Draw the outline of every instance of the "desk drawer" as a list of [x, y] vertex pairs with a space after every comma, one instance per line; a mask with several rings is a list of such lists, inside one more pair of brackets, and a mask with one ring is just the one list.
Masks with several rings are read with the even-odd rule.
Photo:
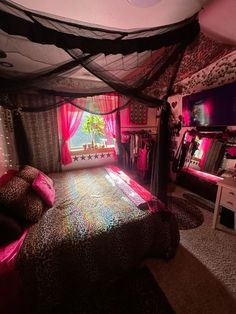
[[236, 191], [227, 188], [223, 188], [221, 197], [220, 204], [221, 205], [229, 209], [236, 211]]

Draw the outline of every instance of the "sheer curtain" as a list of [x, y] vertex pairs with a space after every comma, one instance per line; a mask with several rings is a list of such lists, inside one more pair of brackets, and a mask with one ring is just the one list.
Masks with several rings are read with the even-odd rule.
[[[118, 107], [119, 96], [118, 95], [114, 93], [114, 94], [95, 96], [93, 101], [96, 101], [98, 108], [100, 112], [108, 112], [113, 110]], [[115, 139], [116, 137], [116, 112], [114, 113], [109, 114], [105, 115], [102, 115], [103, 119], [104, 119], [105, 125], [104, 131], [107, 137], [109, 137]]]
[[[61, 161], [63, 165], [66, 165], [71, 163], [72, 162], [72, 158], [71, 153], [69, 147], [69, 142], [70, 138], [74, 135], [78, 128], [82, 119], [83, 111], [79, 109], [68, 103], [60, 107], [60, 124], [62, 141], [61, 146]], [[83, 102], [87, 100], [82, 98], [78, 101]]]

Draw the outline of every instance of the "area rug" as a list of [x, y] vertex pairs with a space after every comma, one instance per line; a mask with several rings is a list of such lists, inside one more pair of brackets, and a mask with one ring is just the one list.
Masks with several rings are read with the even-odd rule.
[[94, 293], [82, 301], [75, 302], [72, 307], [64, 312], [73, 314], [77, 313], [90, 314], [129, 314], [133, 313], [138, 314], [171, 314], [175, 313], [168, 301], [165, 295], [146, 266], [131, 272], [120, 279], [104, 288], [99, 288], [96, 293]]
[[188, 200], [192, 202], [193, 202], [193, 204], [203, 209], [207, 210], [211, 212], [214, 212], [214, 203], [198, 195], [197, 195], [190, 193], [183, 193], [183, 197]]
[[203, 223], [204, 219], [204, 217], [200, 209], [194, 204], [193, 204], [188, 200], [178, 197], [172, 197], [172, 196], [168, 198], [168, 206], [171, 211], [175, 214], [178, 224], [180, 230], [186, 230], [195, 228], [199, 226]]

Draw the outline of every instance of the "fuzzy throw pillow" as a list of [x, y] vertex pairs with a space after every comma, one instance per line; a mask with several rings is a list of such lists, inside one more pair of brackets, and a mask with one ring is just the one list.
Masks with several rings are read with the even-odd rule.
[[49, 207], [52, 207], [54, 203], [55, 197], [55, 190], [53, 186], [53, 182], [51, 178], [50, 178], [46, 175], [40, 172], [39, 173], [38, 175], [35, 179], [32, 184], [32, 187], [45, 202]]
[[30, 183], [21, 178], [15, 175], [11, 180], [4, 185], [5, 186], [0, 187], [0, 208], [4, 208], [6, 214], [14, 218], [17, 218], [20, 222], [28, 224], [29, 223], [36, 223], [41, 217], [46, 207], [42, 199], [38, 195], [32, 188]]
[[18, 172], [17, 176], [23, 179], [29, 183], [32, 184], [32, 183], [37, 176], [39, 172], [39, 170], [38, 169], [28, 165], [26, 165]]

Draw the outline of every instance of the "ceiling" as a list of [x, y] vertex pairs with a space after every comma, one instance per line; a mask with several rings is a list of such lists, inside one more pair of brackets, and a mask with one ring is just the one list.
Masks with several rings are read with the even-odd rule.
[[236, 44], [236, 0], [159, 0], [156, 4], [149, 7], [138, 7], [133, 5], [126, 0], [73, 0], [52, 0], [48, 1], [34, 0], [15, 0], [13, 1], [24, 6], [27, 8], [83, 22], [91, 23], [99, 25], [123, 29], [143, 28], [152, 27], [168, 24], [180, 21], [188, 17], [201, 10], [199, 17], [202, 30], [208, 35], [217, 40], [223, 42]]
[[138, 7], [131, 4], [126, 0], [79, 0], [52, 0], [48, 1], [34, 0], [15, 0], [13, 1], [28, 8], [68, 18], [82, 22], [86, 22], [104, 26], [126, 29], [153, 27], [168, 24], [179, 21], [191, 16], [196, 12], [200, 10], [203, 2], [207, 0], [159, 0], [157, 4], [150, 7], [144, 8]]
[[[126, 0], [58, 0], [43, 1], [39, 0], [14, 0], [14, 2], [28, 9], [42, 12], [51, 15], [58, 16], [78, 22], [94, 24], [105, 27], [123, 29], [128, 30], [132, 29], [153, 27], [175, 23], [185, 19], [200, 11], [199, 19], [202, 32], [217, 42], [236, 45], [236, 0], [159, 0], [156, 4], [149, 7], [138, 7], [131, 4]], [[69, 56], [64, 50], [49, 46], [45, 55], [43, 48], [36, 44], [32, 43], [27, 47], [27, 41], [24, 42], [24, 38], [19, 38], [12, 36], [11, 41], [0, 29], [0, 49], [7, 52], [7, 58], [3, 60], [10, 63], [15, 66], [4, 70], [3, 66], [0, 71], [11, 75], [11, 73], [31, 73], [39, 71], [41, 69], [46, 69], [48, 65], [56, 65], [58, 60], [66, 62]], [[95, 80], [98, 85], [100, 80], [92, 75], [84, 68], [66, 74], [65, 77], [87, 80]], [[32, 58], [32, 51], [35, 51]], [[44, 56], [42, 63], [42, 55]]]

